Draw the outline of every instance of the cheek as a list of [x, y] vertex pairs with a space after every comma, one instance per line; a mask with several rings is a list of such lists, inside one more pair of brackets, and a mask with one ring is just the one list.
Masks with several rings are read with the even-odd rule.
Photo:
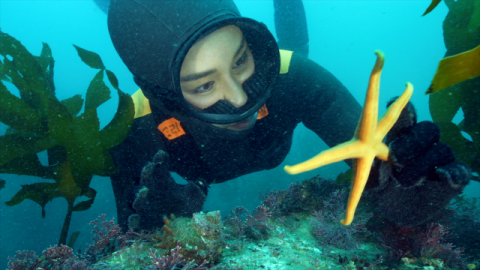
[[255, 63], [254, 63], [252, 55], [250, 53], [250, 57], [251, 61], [248, 61], [247, 65], [244, 72], [242, 73], [240, 81], [241, 81], [241, 84], [251, 77], [252, 75], [255, 71]]

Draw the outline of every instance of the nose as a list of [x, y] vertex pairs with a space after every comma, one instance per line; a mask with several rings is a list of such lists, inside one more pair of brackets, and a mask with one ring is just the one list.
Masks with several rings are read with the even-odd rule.
[[227, 81], [227, 85], [224, 89], [224, 97], [223, 99], [227, 101], [237, 108], [244, 106], [248, 99], [248, 97], [243, 89], [243, 87], [241, 83], [236, 79], [232, 78]]

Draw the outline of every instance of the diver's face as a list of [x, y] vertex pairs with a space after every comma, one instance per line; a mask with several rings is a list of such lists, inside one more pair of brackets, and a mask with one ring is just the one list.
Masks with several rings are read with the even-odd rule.
[[[194, 44], [187, 54], [181, 68], [180, 77], [181, 86], [184, 97], [191, 105], [200, 109], [206, 109], [220, 100], [224, 100], [230, 103], [237, 108], [241, 107], [247, 102], [248, 98], [243, 89], [243, 84], [247, 79], [251, 77], [255, 70], [255, 64], [250, 50], [246, 42], [240, 29], [235, 26], [231, 25], [219, 29]], [[241, 130], [250, 128], [255, 122], [256, 119], [255, 114], [245, 120], [237, 123], [221, 125], [215, 124], [215, 126], [236, 130]]]

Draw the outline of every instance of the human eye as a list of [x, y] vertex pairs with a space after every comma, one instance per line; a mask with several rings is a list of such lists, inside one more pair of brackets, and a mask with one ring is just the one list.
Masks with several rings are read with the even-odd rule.
[[211, 81], [196, 88], [191, 91], [190, 92], [194, 94], [199, 94], [208, 92], [212, 87], [214, 83], [214, 82]]
[[248, 59], [248, 55], [246, 51], [235, 63], [233, 67], [233, 69], [237, 69], [243, 67], [247, 61]]

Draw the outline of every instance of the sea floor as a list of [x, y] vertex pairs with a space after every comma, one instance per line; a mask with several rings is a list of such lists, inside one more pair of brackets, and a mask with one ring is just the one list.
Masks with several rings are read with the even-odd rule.
[[222, 261], [219, 265], [237, 266], [241, 269], [249, 270], [252, 269], [283, 269], [287, 270], [294, 269], [356, 269], [354, 261], [348, 262], [340, 263], [340, 258], [363, 258], [361, 260], [367, 260], [371, 262], [376, 262], [384, 252], [374, 245], [370, 244], [360, 244], [357, 250], [344, 250], [331, 247], [322, 247], [310, 232], [311, 228], [309, 224], [310, 221], [301, 217], [293, 217], [297, 222], [298, 227], [294, 228], [288, 228], [281, 226], [276, 226], [276, 231], [272, 232], [269, 238], [262, 241], [246, 242], [241, 250], [234, 248], [228, 249], [224, 252]]
[[[297, 269], [346, 269], [350, 270], [383, 269], [423, 269], [427, 270], [442, 269], [451, 269], [442, 265], [441, 260], [431, 260], [407, 258], [397, 263], [387, 262], [385, 256], [388, 256], [389, 252], [373, 241], [366, 241], [353, 250], [345, 250], [323, 245], [311, 234], [310, 217], [299, 214], [288, 217], [292, 221], [276, 225], [274, 230], [269, 232], [268, 236], [263, 239], [245, 239], [241, 242], [227, 238], [227, 247], [222, 252], [222, 256], [218, 263], [208, 268], [218, 270], [225, 269], [241, 269], [245, 270], [256, 269], [284, 270]], [[154, 243], [145, 242], [141, 243], [137, 242], [131, 246], [118, 251], [97, 263], [95, 267], [99, 269], [148, 269], [151, 265], [150, 249], [154, 249]], [[288, 228], [281, 224], [289, 224]], [[159, 254], [163, 250], [157, 249]]]

